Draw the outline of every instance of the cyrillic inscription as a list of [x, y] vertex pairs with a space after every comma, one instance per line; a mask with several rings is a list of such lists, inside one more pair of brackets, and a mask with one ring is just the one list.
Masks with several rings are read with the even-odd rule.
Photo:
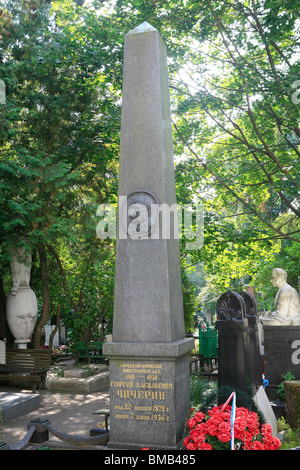
[[115, 400], [114, 408], [111, 413], [115, 419], [144, 421], [151, 422], [169, 422], [172, 410], [166, 405], [173, 402], [169, 398], [169, 394], [173, 392], [173, 384], [164, 380], [163, 365], [155, 363], [127, 362], [121, 362], [118, 372], [118, 380], [112, 379], [110, 384], [112, 393], [121, 400]]

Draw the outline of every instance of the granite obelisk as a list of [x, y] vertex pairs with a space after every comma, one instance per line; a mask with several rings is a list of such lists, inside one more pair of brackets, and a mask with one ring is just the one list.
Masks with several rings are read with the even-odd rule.
[[110, 437], [109, 448], [138, 449], [145, 446], [154, 449], [176, 449], [182, 439], [185, 423], [189, 413], [189, 353], [194, 344], [193, 340], [185, 338], [181, 277], [178, 238], [176, 234], [175, 213], [170, 218], [170, 232], [168, 237], [162, 237], [161, 225], [166, 213], [152, 211], [153, 207], [175, 208], [176, 199], [166, 46], [157, 30], [145, 22], [125, 35], [120, 154], [119, 183], [118, 233], [116, 245], [116, 259], [113, 330], [112, 342], [105, 345], [104, 353], [108, 356], [110, 363]]

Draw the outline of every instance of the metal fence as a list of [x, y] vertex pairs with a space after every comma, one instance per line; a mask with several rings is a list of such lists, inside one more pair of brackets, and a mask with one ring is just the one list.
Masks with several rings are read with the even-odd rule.
[[199, 327], [199, 357], [204, 359], [209, 358], [218, 358], [218, 337], [216, 328], [207, 324], [206, 328]]

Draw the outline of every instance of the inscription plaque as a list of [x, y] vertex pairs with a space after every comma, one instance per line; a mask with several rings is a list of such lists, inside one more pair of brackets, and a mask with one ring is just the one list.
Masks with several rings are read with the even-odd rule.
[[111, 359], [110, 364], [110, 391], [111, 407], [110, 411], [111, 439], [114, 448], [125, 448], [117, 444], [122, 440], [126, 444], [126, 448], [136, 449], [145, 446], [155, 449], [174, 449], [181, 440], [188, 413], [189, 388], [183, 380], [189, 367], [189, 355], [185, 354], [180, 357], [166, 359], [155, 357], [150, 358], [138, 357]]
[[[119, 376], [118, 380], [111, 380], [110, 384], [111, 388], [111, 393], [115, 395], [114, 408], [111, 412], [111, 416], [115, 419], [138, 420], [143, 420], [149, 422], [169, 422], [172, 411], [166, 404], [170, 402], [170, 396], [173, 392], [173, 383], [165, 381], [165, 367], [163, 364], [146, 362], [145, 363], [130, 361], [123, 361], [120, 365], [121, 372]], [[122, 400], [121, 404], [116, 402], [118, 398]]]

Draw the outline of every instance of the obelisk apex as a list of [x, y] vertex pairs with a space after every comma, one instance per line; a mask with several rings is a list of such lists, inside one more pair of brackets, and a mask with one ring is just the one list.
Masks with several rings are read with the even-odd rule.
[[127, 35], [131, 34], [135, 34], [147, 32], [152, 31], [157, 31], [154, 27], [149, 24], [149, 23], [145, 21], [127, 33]]

